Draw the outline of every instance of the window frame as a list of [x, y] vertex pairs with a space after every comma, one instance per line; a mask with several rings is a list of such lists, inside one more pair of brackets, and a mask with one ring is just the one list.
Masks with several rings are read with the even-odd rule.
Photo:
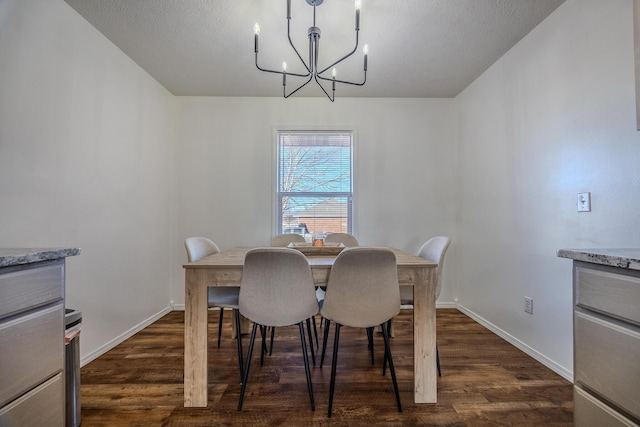
[[356, 226], [355, 206], [356, 196], [356, 164], [357, 130], [353, 128], [348, 128], [342, 127], [338, 128], [308, 127], [284, 127], [273, 129], [273, 171], [272, 175], [273, 181], [272, 185], [273, 193], [273, 207], [271, 211], [273, 216], [273, 235], [283, 234], [283, 222], [282, 213], [280, 210], [280, 199], [281, 195], [279, 186], [280, 160], [279, 153], [280, 135], [290, 133], [304, 133], [315, 134], [338, 133], [350, 135], [350, 150], [351, 160], [350, 164], [351, 184], [351, 192], [296, 192], [291, 194], [303, 196], [334, 197], [349, 197], [351, 202], [347, 204], [347, 229], [350, 234], [355, 234]]

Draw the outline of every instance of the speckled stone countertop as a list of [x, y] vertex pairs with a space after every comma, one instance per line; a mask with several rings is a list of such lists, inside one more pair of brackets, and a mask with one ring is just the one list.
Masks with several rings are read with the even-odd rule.
[[640, 249], [636, 248], [605, 248], [603, 249], [560, 249], [556, 252], [558, 257], [573, 259], [574, 260], [609, 266], [635, 270], [640, 270]]
[[0, 267], [5, 267], [24, 264], [28, 264], [43, 261], [78, 255], [80, 254], [80, 248], [0, 248]]

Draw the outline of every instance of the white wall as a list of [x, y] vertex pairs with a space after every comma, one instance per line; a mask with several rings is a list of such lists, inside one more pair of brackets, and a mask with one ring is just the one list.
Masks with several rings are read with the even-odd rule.
[[[554, 256], [558, 248], [638, 247], [640, 239], [640, 133], [636, 131], [632, 15], [632, 1], [569, 0], [457, 97], [459, 139], [460, 147], [458, 244], [457, 248], [458, 300], [462, 306], [542, 355], [550, 364], [569, 376], [572, 371], [572, 316], [571, 261]], [[592, 213], [576, 213], [576, 195], [581, 192], [592, 192]], [[534, 316], [523, 313], [524, 295], [534, 298]]]
[[82, 248], [81, 256], [67, 259], [67, 306], [83, 311], [82, 353], [84, 357], [169, 306], [173, 232], [172, 208], [174, 115], [171, 95], [61, 0], [1, 0], [0, 5], [0, 247], [78, 246]]
[[[440, 234], [453, 235], [452, 258], [455, 250], [455, 191], [457, 182], [453, 99], [374, 99], [338, 98], [334, 104], [323, 98], [237, 98], [181, 97], [177, 99], [178, 143], [178, 204], [177, 235], [185, 237], [196, 235], [210, 236], [223, 248], [241, 245], [268, 245], [274, 232], [275, 146], [275, 131], [282, 128], [311, 129], [353, 129], [356, 133], [355, 170], [354, 233], [362, 244], [395, 246], [414, 252], [427, 237]], [[179, 270], [174, 278], [173, 297], [178, 304], [184, 302], [184, 273]], [[187, 257], [181, 240], [174, 245], [176, 259], [184, 263]], [[441, 301], [452, 301], [451, 287], [444, 286]], [[455, 270], [449, 269], [445, 281], [454, 283]]]

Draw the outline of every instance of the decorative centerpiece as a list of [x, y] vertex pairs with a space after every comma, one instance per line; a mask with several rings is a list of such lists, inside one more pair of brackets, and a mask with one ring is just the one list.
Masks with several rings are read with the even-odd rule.
[[288, 247], [295, 249], [301, 252], [306, 255], [315, 255], [319, 256], [324, 255], [337, 255], [345, 248], [344, 244], [340, 243], [329, 243], [322, 241], [322, 245], [320, 246], [316, 243], [303, 243], [293, 242], [288, 245]]

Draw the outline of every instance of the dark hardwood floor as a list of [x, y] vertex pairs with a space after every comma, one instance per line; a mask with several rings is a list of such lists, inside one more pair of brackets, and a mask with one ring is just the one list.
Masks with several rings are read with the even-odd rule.
[[[382, 377], [381, 372], [383, 351], [381, 334], [375, 336], [376, 356], [375, 366], [371, 366], [365, 331], [343, 327], [341, 332], [336, 391], [332, 419], [327, 418], [327, 408], [333, 331], [332, 327], [324, 367], [311, 368], [316, 404], [315, 413], [310, 408], [297, 327], [278, 328], [272, 357], [267, 356], [261, 368], [256, 347], [242, 412], [236, 411], [240, 389], [236, 343], [231, 338], [231, 310], [226, 314], [221, 348], [216, 348], [217, 312], [210, 312], [209, 334], [209, 404], [207, 408], [183, 408], [183, 312], [172, 312], [82, 368], [81, 372], [82, 426], [199, 426], [252, 425], [271, 426], [339, 425], [360, 426], [384, 425], [465, 426], [571, 426], [573, 417], [572, 384], [455, 309], [437, 309], [437, 326], [442, 375], [438, 380], [438, 404], [414, 404], [412, 397], [412, 315], [405, 309], [395, 321], [395, 336], [391, 343], [404, 412], [397, 412], [390, 376]], [[248, 338], [244, 336], [244, 348], [246, 353]]]

